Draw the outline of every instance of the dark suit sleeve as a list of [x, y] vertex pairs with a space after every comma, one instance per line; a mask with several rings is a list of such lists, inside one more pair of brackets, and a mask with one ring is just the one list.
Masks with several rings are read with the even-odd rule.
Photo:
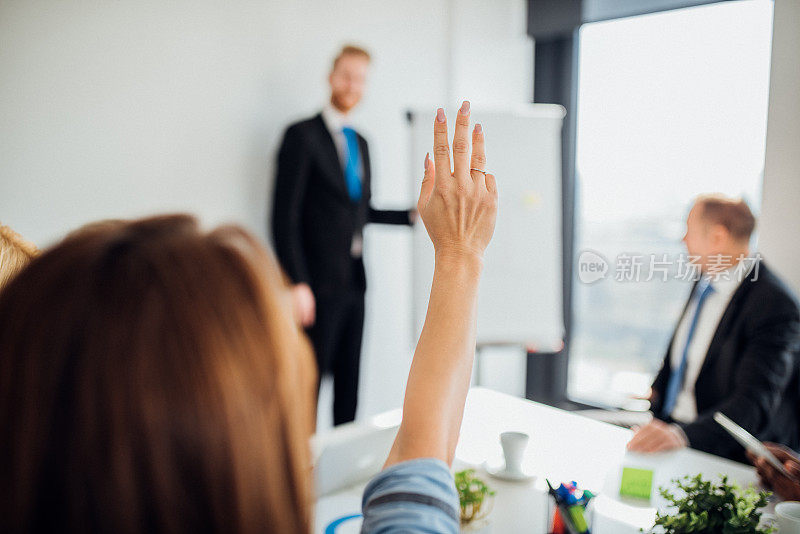
[[[371, 202], [371, 198], [367, 198], [368, 205], [367, 222], [371, 223], [401, 225], [413, 226], [413, 222], [411, 219], [412, 210], [382, 210], [373, 208]], [[370, 158], [368, 144], [363, 137], [360, 136], [360, 146], [364, 159], [364, 164], [367, 169], [370, 169]], [[371, 174], [368, 174], [368, 180], [371, 180]]]
[[664, 395], [671, 372], [671, 363], [670, 358], [671, 352], [672, 340], [670, 340], [662, 365], [651, 387], [652, 395], [650, 409], [657, 417], [661, 411]]
[[373, 223], [385, 224], [406, 225], [410, 226], [413, 225], [411, 218], [411, 210], [379, 210], [369, 206], [368, 222]]
[[301, 217], [310, 168], [309, 156], [298, 127], [294, 126], [287, 129], [279, 151], [272, 218], [273, 235], [277, 257], [287, 274], [294, 283], [310, 283], [310, 277], [304, 252], [302, 233], [302, 222]]
[[765, 308], [753, 313], [763, 313], [749, 328], [749, 343], [743, 347], [740, 361], [733, 377], [735, 388], [733, 394], [688, 424], [680, 424], [693, 448], [723, 456], [730, 456], [741, 447], [713, 420], [713, 412], [720, 411], [758, 438], [767, 429], [771, 415], [777, 407], [791, 377], [796, 364], [795, 360], [800, 338], [800, 317], [796, 305], [787, 300], [781, 303], [775, 302]]

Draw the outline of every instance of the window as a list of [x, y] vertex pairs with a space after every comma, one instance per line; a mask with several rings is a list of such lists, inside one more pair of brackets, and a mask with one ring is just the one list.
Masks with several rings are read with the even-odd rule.
[[[580, 30], [579, 76], [576, 155], [575, 258], [569, 392], [572, 398], [612, 405], [626, 405], [631, 396], [645, 394], [664, 357], [667, 345], [691, 286], [676, 275], [676, 255], [683, 253], [684, 222], [694, 196], [712, 191], [745, 198], [758, 213], [764, 159], [772, 21], [772, 1], [756, 0], [722, 3], [584, 25]], [[581, 280], [580, 261], [597, 259], [596, 253], [609, 265], [605, 276], [591, 283]], [[665, 265], [670, 266], [666, 282], [662, 273]]]

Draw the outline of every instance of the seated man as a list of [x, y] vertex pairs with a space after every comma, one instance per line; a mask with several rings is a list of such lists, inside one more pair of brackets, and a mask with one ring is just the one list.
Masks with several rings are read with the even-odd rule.
[[764, 263], [748, 257], [748, 243], [756, 221], [746, 203], [717, 196], [699, 197], [689, 214], [684, 242], [690, 256], [703, 275], [696, 283], [671, 340], [662, 367], [653, 384], [650, 400], [655, 419], [638, 429], [627, 448], [635, 452], [658, 452], [687, 446], [740, 461], [745, 461], [744, 450], [713, 419], [713, 414], [719, 410], [761, 440], [770, 440], [797, 448], [800, 443], [797, 406], [800, 395], [800, 382], [798, 378], [798, 351], [800, 347], [800, 314], [797, 299]]

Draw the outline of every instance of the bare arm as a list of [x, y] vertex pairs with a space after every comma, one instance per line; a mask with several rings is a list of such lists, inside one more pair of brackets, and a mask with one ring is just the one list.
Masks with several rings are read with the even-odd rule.
[[478, 125], [472, 133], [472, 155], [470, 159], [469, 120], [469, 103], [465, 102], [457, 116], [453, 145], [454, 173], [450, 171], [450, 149], [447, 137], [447, 126], [443, 111], [439, 110], [434, 125], [434, 150], [435, 164], [426, 157], [425, 174], [418, 203], [418, 210], [435, 248], [435, 267], [427, 315], [413, 359], [406, 390], [402, 424], [385, 466], [420, 457], [436, 458], [452, 463], [459, 432], [472, 369], [475, 345], [477, 292], [483, 261], [483, 253], [494, 232], [497, 207], [497, 190], [494, 176], [470, 170], [472, 168], [485, 169], [484, 136]]

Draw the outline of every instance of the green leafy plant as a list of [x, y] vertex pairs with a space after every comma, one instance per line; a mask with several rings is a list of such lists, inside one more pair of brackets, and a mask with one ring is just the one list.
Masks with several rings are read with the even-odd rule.
[[677, 486], [677, 492], [663, 487], [659, 488], [659, 492], [670, 504], [670, 510], [665, 513], [659, 510], [652, 532], [662, 532], [666, 534], [768, 534], [774, 531], [774, 527], [758, 527], [762, 513], [760, 509], [766, 506], [770, 493], [765, 491], [757, 491], [751, 487], [744, 489], [735, 484], [729, 484], [727, 476], [722, 476], [719, 483], [703, 480], [701, 475], [672, 480]]
[[495, 492], [489, 488], [483, 480], [475, 476], [474, 469], [467, 469], [455, 473], [455, 483], [459, 496], [461, 512], [460, 512], [462, 526], [484, 518], [491, 512], [492, 504], [492, 498]]

